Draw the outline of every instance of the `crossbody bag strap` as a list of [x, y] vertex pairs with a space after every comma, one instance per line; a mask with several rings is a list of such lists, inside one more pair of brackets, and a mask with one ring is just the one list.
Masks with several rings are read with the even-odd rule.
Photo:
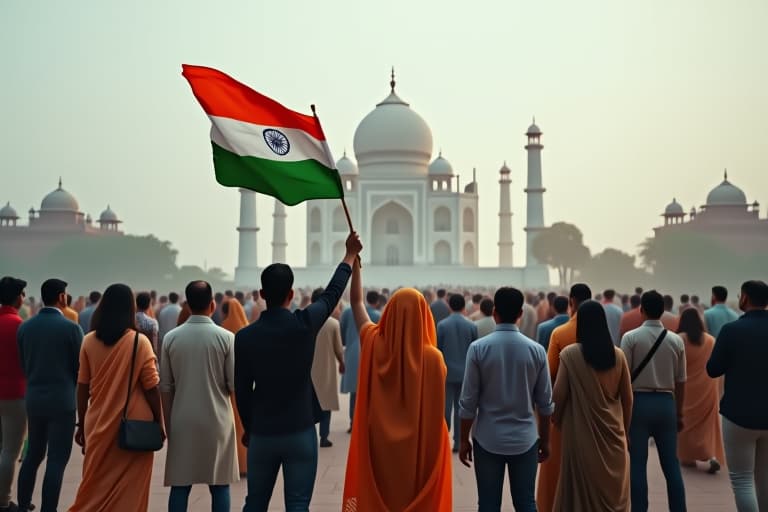
[[634, 382], [650, 361], [653, 357], [668, 333], [668, 329], [664, 329], [659, 336], [651, 349], [635, 370], [632, 373], [631, 377], [631, 381]]
[[136, 332], [133, 345], [131, 364], [131, 367], [129, 376], [128, 389], [126, 400], [122, 417], [123, 421], [127, 419], [127, 410], [131, 394], [132, 382], [136, 356], [139, 336], [139, 332], [137, 330]]

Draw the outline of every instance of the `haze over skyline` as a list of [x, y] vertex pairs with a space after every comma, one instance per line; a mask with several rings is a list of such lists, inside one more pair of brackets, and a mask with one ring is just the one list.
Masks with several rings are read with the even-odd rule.
[[[767, 3], [756, 0], [727, 4], [712, 1], [621, 5], [596, 1], [535, 3], [496, 2], [481, 6], [452, 6], [439, 2], [372, 4], [342, 1], [330, 5], [307, 2], [286, 2], [273, 6], [251, 2], [209, 3], [172, 1], [158, 5], [145, 1], [115, 5], [89, 0], [72, 5], [14, 0], [0, 3], [0, 54], [6, 69], [0, 87], [5, 124], [0, 130], [1, 202], [10, 201], [22, 217], [63, 179], [64, 187], [78, 198], [82, 210], [95, 217], [110, 203], [129, 234], [153, 234], [174, 244], [181, 264], [217, 266], [231, 274], [236, 264], [239, 193], [215, 183], [208, 133], [210, 124], [181, 76], [182, 62], [215, 67], [295, 110], [306, 112], [315, 102], [335, 158], [351, 148], [356, 125], [389, 92], [389, 69], [396, 66], [398, 94], [432, 127], [435, 157], [440, 149], [466, 185], [477, 167], [480, 199], [480, 265], [496, 265], [498, 254], [498, 171], [505, 159], [511, 170], [515, 264], [525, 263], [525, 131], [534, 114], [542, 132], [546, 223], [564, 220], [578, 225], [594, 254], [609, 246], [635, 254], [638, 245], [661, 221], [659, 215], [674, 196], [687, 210], [701, 205], [728, 167], [730, 180], [761, 205], [761, 218], [768, 208], [768, 126]], [[288, 263], [301, 266], [305, 260], [305, 207], [288, 208]], [[258, 197], [259, 265], [270, 263], [273, 199]]]

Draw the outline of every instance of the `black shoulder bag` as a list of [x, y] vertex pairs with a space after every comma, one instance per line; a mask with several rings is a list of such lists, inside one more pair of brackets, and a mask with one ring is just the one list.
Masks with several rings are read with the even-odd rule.
[[155, 421], [131, 420], [127, 419], [127, 411], [130, 398], [137, 350], [139, 334], [137, 330], [134, 340], [130, 376], [129, 374], [128, 392], [119, 428], [118, 444], [121, 449], [129, 451], [144, 452], [157, 451], [161, 449], [163, 445], [162, 433], [159, 423]]
[[664, 329], [660, 335], [651, 349], [635, 370], [634, 369], [631, 375], [631, 381], [634, 382], [650, 361], [653, 357], [668, 333], [667, 329]]

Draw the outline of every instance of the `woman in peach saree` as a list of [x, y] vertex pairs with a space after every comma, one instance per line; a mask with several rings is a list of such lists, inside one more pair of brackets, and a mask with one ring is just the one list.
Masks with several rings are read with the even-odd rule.
[[[235, 334], [240, 330], [248, 325], [248, 321], [244, 309], [237, 299], [231, 299], [222, 305], [222, 312], [226, 315], [221, 325], [224, 328]], [[233, 392], [230, 396], [234, 413], [236, 430], [238, 463], [240, 476], [245, 476], [247, 473], [247, 449], [242, 442], [244, 431], [241, 419], [239, 415], [234, 393]]]
[[401, 289], [394, 294], [384, 310], [378, 325], [371, 322], [364, 307], [359, 263], [355, 263], [353, 271], [351, 290], [351, 305], [360, 334], [361, 346], [357, 400], [347, 464], [342, 511], [347, 512], [447, 512], [452, 510], [452, 483], [450, 439], [444, 416], [446, 367], [442, 355], [437, 349], [434, 322], [428, 305], [422, 295], [414, 289]]
[[150, 341], [139, 333], [134, 365], [132, 361], [136, 337], [134, 296], [130, 288], [118, 283], [107, 288], [93, 316], [92, 324], [93, 330], [85, 336], [81, 349], [77, 396], [79, 422], [75, 437], [76, 443], [83, 447], [84, 455], [82, 478], [71, 512], [138, 512], [147, 511], [154, 453], [126, 451], [118, 447], [118, 432], [131, 380], [131, 393], [128, 401], [127, 418], [134, 420], [153, 420], [163, 425], [156, 360]]

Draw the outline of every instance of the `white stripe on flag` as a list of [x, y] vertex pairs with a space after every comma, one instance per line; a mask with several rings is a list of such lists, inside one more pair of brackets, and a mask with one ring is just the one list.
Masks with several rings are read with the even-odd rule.
[[[313, 159], [330, 168], [335, 168], [334, 164], [328, 161], [327, 154], [321, 141], [313, 137], [303, 130], [254, 124], [217, 116], [209, 116], [212, 123], [211, 132], [211, 140], [223, 148], [240, 156], [250, 156], [278, 161], [291, 162]], [[276, 130], [285, 136], [289, 144], [288, 152], [282, 155], [272, 149], [265, 141], [264, 130]]]

